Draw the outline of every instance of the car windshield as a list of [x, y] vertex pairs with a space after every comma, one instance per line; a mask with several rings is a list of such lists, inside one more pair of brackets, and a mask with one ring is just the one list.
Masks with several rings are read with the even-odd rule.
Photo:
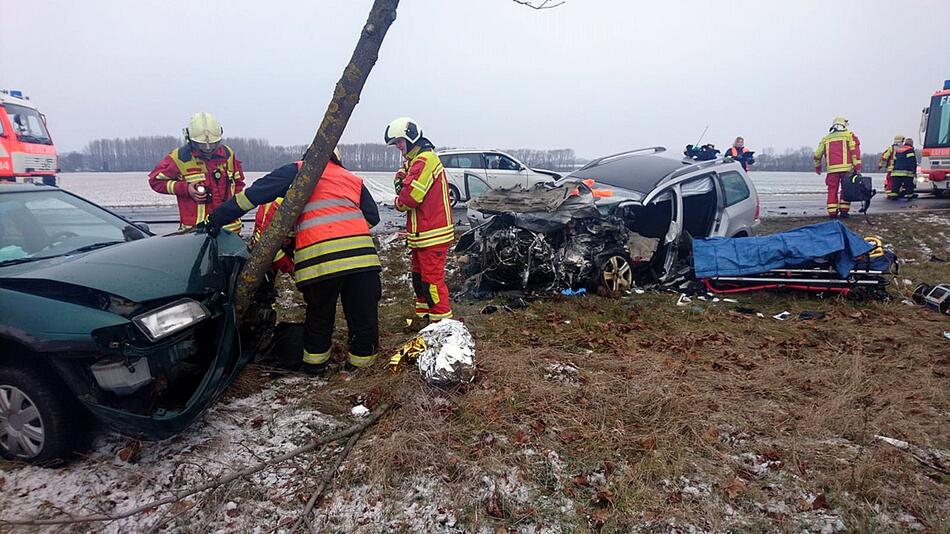
[[11, 104], [4, 104], [5, 111], [14, 130], [20, 141], [34, 143], [51, 145], [52, 141], [49, 135], [44, 121], [39, 112], [33, 109], [22, 106]]
[[53, 190], [3, 193], [0, 189], [0, 265], [8, 264], [83, 252], [145, 237], [146, 233], [104, 210], [79, 198], [59, 190]]
[[924, 145], [925, 148], [941, 148], [950, 147], [950, 95], [942, 95], [938, 96], [934, 96], [931, 103]]

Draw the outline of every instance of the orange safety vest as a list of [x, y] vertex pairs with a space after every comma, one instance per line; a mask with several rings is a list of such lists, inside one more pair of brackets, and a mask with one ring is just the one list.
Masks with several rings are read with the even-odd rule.
[[[331, 161], [327, 165], [296, 224], [294, 263], [294, 277], [298, 286], [324, 279], [357, 272], [381, 270], [381, 265], [368, 225], [360, 208], [360, 199], [363, 186], [362, 180], [342, 167]], [[298, 171], [303, 163], [298, 161]]]

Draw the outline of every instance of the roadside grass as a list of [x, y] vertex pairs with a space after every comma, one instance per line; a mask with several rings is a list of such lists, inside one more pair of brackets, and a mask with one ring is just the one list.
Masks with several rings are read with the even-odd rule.
[[[461, 525], [468, 530], [549, 526], [571, 531], [657, 529], [688, 525], [714, 530], [765, 528], [782, 531], [841, 527], [854, 532], [921, 527], [937, 531], [950, 522], [950, 495], [947, 477], [874, 437], [882, 435], [937, 449], [950, 449], [950, 342], [941, 334], [950, 329], [950, 320], [925, 309], [900, 303], [914, 286], [896, 286], [892, 302], [857, 303], [792, 294], [741, 295], [741, 305], [762, 311], [764, 318], [736, 312], [736, 304], [698, 301], [687, 307], [675, 307], [675, 293], [648, 293], [620, 299], [558, 296], [532, 303], [527, 309], [479, 315], [486, 302], [459, 302], [453, 308], [476, 337], [478, 373], [475, 383], [453, 392], [426, 387], [412, 366], [392, 375], [384, 362], [419, 326], [405, 324], [412, 311], [407, 255], [398, 242], [384, 251], [384, 299], [380, 306], [381, 360], [371, 369], [353, 374], [338, 373], [305, 401], [329, 414], [345, 414], [357, 401], [395, 400], [400, 407], [379, 423], [351, 454], [339, 484], [367, 483], [393, 495], [412, 476], [432, 477], [449, 487]], [[859, 233], [880, 235], [907, 262], [898, 277], [931, 283], [950, 280], [950, 264], [930, 262], [930, 256], [949, 257], [948, 218], [900, 214], [873, 216], [874, 227], [854, 217], [847, 224]], [[824, 321], [774, 320], [771, 315], [782, 312], [825, 311]], [[818, 221], [814, 219], [775, 219], [764, 222], [762, 234]], [[335, 358], [342, 362], [344, 326], [341, 313]]]

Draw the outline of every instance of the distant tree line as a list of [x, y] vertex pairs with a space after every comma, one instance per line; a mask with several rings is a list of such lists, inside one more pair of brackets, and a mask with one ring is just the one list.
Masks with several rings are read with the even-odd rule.
[[[172, 136], [143, 136], [121, 139], [98, 139], [90, 142], [80, 151], [60, 154], [60, 167], [65, 171], [119, 172], [124, 171], [149, 171], [167, 154], [175, 148], [183, 145], [183, 139]], [[264, 139], [248, 138], [225, 138], [223, 142], [233, 149], [247, 171], [268, 171], [300, 158], [306, 147], [302, 145], [290, 146], [272, 145]], [[398, 151], [382, 143], [339, 144], [345, 166], [352, 170], [375, 171], [393, 171], [399, 167], [402, 159]], [[576, 159], [573, 149], [540, 150], [536, 149], [511, 149], [506, 151], [529, 166], [568, 171], [574, 167]]]
[[[89, 142], [81, 151], [60, 154], [60, 166], [63, 171], [93, 171], [97, 172], [150, 171], [162, 157], [183, 144], [183, 139], [172, 136], [141, 136], [122, 139], [99, 139]], [[263, 138], [224, 138], [224, 143], [233, 148], [247, 171], [268, 171], [300, 158], [305, 150], [305, 145], [288, 146], [272, 145]], [[352, 170], [373, 171], [394, 171], [401, 163], [401, 157], [396, 149], [380, 143], [340, 144], [344, 164]], [[790, 171], [813, 172], [814, 147], [787, 149], [782, 154], [769, 147], [756, 153], [754, 171]], [[531, 167], [563, 171], [569, 171], [584, 160], [577, 158], [573, 149], [505, 149], [503, 150]], [[862, 157], [866, 172], [876, 172], [880, 153], [864, 153]]]
[[[787, 148], [782, 154], [778, 154], [773, 148], [768, 147], [755, 154], [755, 163], [751, 169], [755, 171], [787, 171], [814, 172], [814, 147], [804, 146], [796, 150]], [[880, 159], [881, 153], [862, 152], [863, 172], [878, 172], [878, 163]]]

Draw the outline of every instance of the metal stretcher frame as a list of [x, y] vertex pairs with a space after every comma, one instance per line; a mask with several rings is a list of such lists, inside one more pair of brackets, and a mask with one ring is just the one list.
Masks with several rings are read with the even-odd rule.
[[[812, 292], [832, 292], [846, 296], [856, 287], [883, 287], [889, 283], [881, 277], [889, 273], [881, 271], [859, 270], [852, 271], [848, 279], [839, 278], [834, 270], [829, 268], [816, 268], [814, 269], [782, 269], [769, 271], [758, 275], [742, 276], [728, 276], [712, 278], [703, 278], [701, 282], [707, 290], [713, 293], [727, 294], [776, 289], [788, 289]], [[727, 287], [717, 286], [721, 283]]]

